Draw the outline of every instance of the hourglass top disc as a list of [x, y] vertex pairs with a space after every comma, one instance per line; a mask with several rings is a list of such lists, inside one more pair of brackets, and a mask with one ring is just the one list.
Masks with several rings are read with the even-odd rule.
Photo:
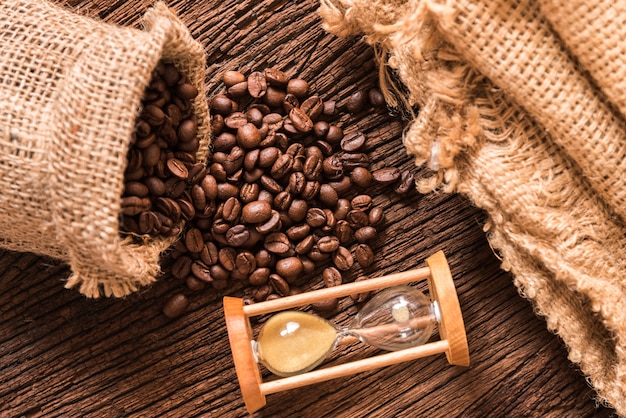
[[289, 376], [308, 371], [320, 364], [334, 348], [337, 340], [337, 331], [334, 326], [322, 318], [308, 313], [297, 311], [285, 311], [272, 316], [264, 325], [260, 332], [256, 341], [256, 349], [259, 360], [264, 365], [272, 372], [280, 376]]

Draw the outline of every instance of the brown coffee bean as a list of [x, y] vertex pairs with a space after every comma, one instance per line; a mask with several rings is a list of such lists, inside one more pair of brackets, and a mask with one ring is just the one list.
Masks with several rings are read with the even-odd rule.
[[263, 234], [267, 234], [273, 231], [280, 229], [281, 225], [281, 221], [279, 212], [272, 209], [270, 218], [266, 222], [258, 224], [256, 227], [257, 232]]
[[246, 171], [243, 176], [244, 181], [248, 183], [253, 183], [260, 179], [264, 172], [261, 168], [256, 168], [250, 171]]
[[225, 95], [219, 94], [213, 97], [211, 101], [211, 109], [215, 112], [222, 115], [227, 115], [231, 113], [233, 109], [233, 101]]
[[340, 158], [343, 164], [344, 169], [350, 171], [357, 167], [369, 167], [369, 157], [364, 153], [350, 153], [346, 152], [341, 154]]
[[189, 256], [183, 255], [176, 259], [171, 268], [171, 273], [174, 277], [178, 279], [183, 280], [190, 274], [193, 261]]
[[230, 150], [236, 143], [236, 136], [229, 132], [223, 132], [217, 136], [212, 142], [213, 150], [216, 152], [224, 152]]
[[358, 90], [352, 94], [348, 99], [346, 103], [346, 109], [351, 113], [357, 113], [363, 110], [367, 104], [368, 98], [367, 93], [363, 90]]
[[279, 156], [281, 154], [279, 149], [275, 147], [268, 147], [260, 150], [259, 155], [257, 162], [258, 166], [263, 168], [267, 168], [272, 166]]
[[228, 70], [223, 74], [222, 79], [224, 83], [227, 87], [229, 87], [241, 82], [245, 81], [245, 77], [241, 72], [232, 70]]
[[232, 227], [226, 231], [226, 235], [225, 235], [227, 243], [235, 247], [238, 247], [245, 243], [249, 238], [250, 234], [249, 230], [243, 225], [239, 224]]
[[282, 128], [283, 124], [283, 117], [281, 114], [277, 113], [273, 112], [275, 113], [269, 113], [264, 116], [263, 121], [263, 122], [267, 124], [270, 132], [275, 132]]
[[121, 198], [121, 213], [128, 216], [132, 216], [137, 215], [142, 212], [150, 209], [151, 205], [150, 200], [146, 198], [142, 198], [135, 196], [130, 196]]
[[363, 167], [355, 167], [350, 174], [350, 178], [354, 184], [360, 187], [366, 188], [372, 185], [373, 179], [372, 175], [369, 170]]
[[125, 187], [124, 194], [126, 195], [133, 196], [144, 197], [148, 196], [149, 192], [149, 188], [144, 184], [140, 182], [136, 181], [130, 181], [125, 183]]
[[216, 200], [218, 193], [218, 187], [217, 182], [214, 176], [207, 174], [200, 184], [200, 185], [205, 193], [207, 200]]
[[240, 191], [236, 185], [228, 183], [217, 183], [217, 197], [224, 201], [231, 197], [236, 197]]
[[290, 219], [294, 222], [301, 222], [306, 218], [308, 209], [308, 205], [305, 200], [298, 199], [294, 199], [291, 204], [288, 210], [288, 214]]
[[310, 117], [300, 108], [295, 107], [289, 111], [289, 119], [293, 124], [297, 131], [305, 133], [310, 132], [313, 128], [313, 123]]
[[276, 160], [272, 166], [270, 172], [271, 176], [275, 179], [280, 179], [284, 177], [290, 173], [293, 163], [293, 157], [289, 154], [281, 154]]
[[311, 304], [311, 306], [314, 310], [322, 315], [327, 315], [337, 310], [339, 303], [338, 299], [334, 298], [335, 299], [328, 299], [317, 302]]
[[336, 206], [339, 199], [338, 193], [331, 185], [327, 184], [322, 184], [320, 187], [319, 196], [319, 200], [325, 205], [332, 207]]
[[316, 95], [314, 95], [309, 97], [301, 103], [300, 107], [303, 112], [308, 115], [311, 120], [317, 120], [322, 114], [324, 109], [324, 105], [321, 99]]
[[250, 274], [249, 279], [249, 283], [254, 286], [259, 286], [264, 284], [268, 282], [269, 277], [270, 273], [270, 269], [266, 267], [258, 267]]
[[272, 209], [270, 204], [266, 202], [260, 201], [255, 201], [247, 204], [243, 207], [242, 212], [242, 222], [247, 223], [253, 224], [262, 223], [268, 221], [272, 215]]
[[366, 137], [362, 132], [358, 131], [354, 131], [345, 135], [342, 139], [340, 143], [341, 149], [347, 152], [355, 152], [361, 150], [364, 146], [366, 141]]
[[260, 150], [258, 149], [252, 149], [245, 153], [244, 159], [243, 162], [243, 168], [248, 171], [253, 170], [256, 166], [259, 160]]
[[307, 256], [312, 260], [316, 262], [322, 262], [330, 258], [332, 254], [330, 253], [325, 253], [321, 251], [317, 245], [313, 245], [311, 249], [308, 251]]
[[143, 178], [143, 182], [148, 188], [150, 193], [155, 196], [162, 196], [166, 191], [166, 187], [164, 182], [160, 178], [153, 176]]
[[354, 232], [354, 236], [357, 242], [362, 243], [366, 243], [371, 241], [375, 239], [377, 235], [377, 232], [375, 228], [371, 226], [365, 226], [358, 229]]
[[260, 71], [255, 71], [250, 74], [247, 79], [248, 85], [248, 91], [250, 95], [254, 98], [260, 98], [265, 95], [267, 88], [267, 81], [263, 73], [259, 72]]
[[375, 260], [375, 255], [371, 247], [366, 244], [358, 244], [355, 249], [355, 256], [358, 262], [363, 268], [367, 268], [373, 264]]
[[267, 83], [273, 86], [277, 86], [282, 87], [287, 85], [289, 78], [283, 71], [273, 68], [266, 68], [264, 71], [264, 75], [267, 81]]
[[318, 196], [320, 192], [321, 185], [319, 181], [306, 181], [304, 188], [301, 193], [302, 198], [307, 201], [315, 200]]
[[245, 149], [251, 149], [256, 147], [260, 145], [261, 140], [261, 136], [258, 128], [254, 124], [247, 122], [237, 129], [237, 144]]
[[353, 186], [349, 176], [345, 176], [337, 181], [329, 182], [328, 185], [335, 189], [336, 193], [341, 196], [342, 195], [344, 195], [348, 193], [352, 190]]
[[200, 259], [206, 264], [210, 266], [215, 264], [219, 262], [219, 251], [215, 243], [210, 241], [205, 243], [204, 249], [200, 252]]
[[248, 82], [246, 81], [242, 81], [231, 86], [227, 89], [228, 95], [234, 98], [240, 98], [245, 97], [248, 93]]
[[228, 175], [232, 175], [236, 172], [242, 167], [245, 155], [245, 151], [239, 146], [234, 146], [226, 157], [222, 163], [222, 165]]
[[400, 178], [398, 184], [394, 188], [395, 192], [402, 195], [407, 193], [411, 190], [416, 187], [413, 174], [409, 170], [405, 170], [401, 172]]
[[264, 114], [263, 113], [259, 108], [253, 107], [254, 108], [250, 108], [245, 112], [248, 122], [253, 123], [256, 127], [260, 128], [262, 126], [263, 122], [263, 118]]
[[189, 275], [185, 280], [185, 284], [188, 289], [192, 291], [200, 291], [205, 289], [207, 284], [207, 283], [198, 279], [194, 276], [193, 275]]
[[139, 214], [137, 224], [138, 228], [138, 232], [142, 234], [151, 234], [158, 233], [161, 227], [160, 221], [157, 215], [152, 211], [147, 210]]
[[143, 164], [143, 167], [149, 168], [155, 166], [158, 162], [161, 157], [161, 150], [158, 144], [154, 143], [143, 150], [141, 151], [143, 152], [136, 154], [141, 157], [140, 164]]
[[172, 319], [177, 317], [186, 311], [189, 305], [189, 301], [187, 297], [183, 294], [178, 293], [174, 295], [169, 298], [167, 302], [163, 306], [162, 311], [167, 317]]
[[195, 98], [198, 94], [198, 89], [194, 86], [192, 84], [186, 83], [182, 83], [184, 84], [179, 84], [176, 88], [176, 95], [184, 99], [191, 100]]
[[278, 274], [270, 274], [269, 281], [272, 287], [279, 293], [284, 296], [289, 295], [290, 287], [288, 282], [282, 277]]
[[306, 215], [306, 223], [312, 228], [319, 228], [326, 224], [326, 215], [322, 208], [313, 207], [308, 209]]
[[392, 167], [385, 168], [379, 169], [372, 173], [373, 178], [377, 183], [384, 184], [391, 184], [397, 181], [400, 177], [400, 172], [398, 168]]
[[303, 172], [307, 180], [318, 180], [323, 168], [323, 161], [322, 156], [320, 150], [319, 154], [314, 154], [307, 157], [304, 163], [303, 168]]
[[308, 94], [309, 86], [308, 82], [302, 79], [295, 78], [288, 81], [287, 86], [287, 93], [295, 95], [296, 97], [303, 98]]
[[372, 200], [371, 196], [363, 194], [354, 197], [351, 201], [351, 206], [353, 209], [357, 209], [362, 211], [366, 211], [370, 209], [372, 205]]
[[250, 203], [257, 200], [260, 191], [258, 183], [245, 183], [241, 185], [239, 196], [240, 200], [244, 203]]
[[342, 246], [340, 246], [333, 255], [332, 258], [334, 264], [339, 270], [346, 271], [352, 267], [354, 263], [354, 259], [352, 255], [348, 249]]
[[240, 273], [245, 276], [249, 276], [256, 268], [256, 262], [254, 254], [248, 251], [243, 251], [238, 253], [235, 259], [235, 269]]
[[369, 225], [369, 219], [367, 214], [361, 210], [357, 209], [353, 209], [346, 215], [346, 219], [351, 227], [355, 230]]
[[289, 239], [293, 241], [298, 241], [303, 239], [309, 235], [311, 228], [308, 224], [298, 224], [291, 227], [287, 229], [286, 233]]
[[182, 180], [187, 179], [189, 173], [187, 168], [184, 163], [179, 160], [175, 158], [171, 158], [166, 161], [166, 166], [170, 173], [177, 178], [182, 179]]
[[322, 166], [322, 170], [323, 172], [329, 180], [333, 180], [341, 178], [343, 176], [344, 172], [343, 164], [341, 160], [338, 155], [332, 155], [323, 160]]
[[306, 184], [306, 179], [305, 175], [301, 172], [294, 172], [290, 174], [288, 186], [290, 192], [294, 194], [301, 194]]
[[335, 235], [339, 240], [342, 245], [348, 245], [352, 240], [352, 229], [347, 221], [343, 220], [338, 220], [334, 230]]
[[194, 184], [191, 188], [190, 192], [190, 196], [192, 200], [194, 207], [199, 210], [203, 210], [206, 206], [206, 196], [204, 191], [200, 185]]
[[195, 228], [191, 228], [186, 231], [185, 236], [185, 245], [188, 251], [194, 253], [198, 253], [202, 251], [204, 247], [204, 242], [202, 237], [202, 233], [199, 229]]
[[316, 137], [321, 139], [325, 139], [330, 129], [330, 125], [328, 122], [324, 121], [319, 121], [314, 124], [312, 132]]
[[216, 114], [212, 115], [210, 122], [211, 131], [214, 136], [218, 136], [221, 134], [224, 127], [224, 119], [222, 115], [216, 113]]
[[221, 264], [215, 264], [209, 267], [210, 274], [214, 281], [219, 280], [227, 280], [230, 276], [230, 272], [224, 268]]
[[301, 260], [297, 257], [287, 257], [277, 261], [275, 267], [277, 273], [288, 280], [295, 278], [302, 274], [303, 266]]
[[284, 91], [279, 88], [272, 86], [268, 86], [266, 92], [266, 93], [263, 97], [263, 101], [268, 105], [274, 108], [283, 106], [285, 100], [286, 94]]
[[284, 233], [280, 232], [275, 232], [270, 234], [265, 238], [264, 243], [264, 248], [269, 251], [276, 254], [283, 254], [288, 252], [290, 248], [290, 242], [288, 238]]
[[[300, 258], [302, 262], [303, 266], [303, 274], [309, 274], [313, 273], [316, 267], [316, 263], [312, 261], [312, 260], [305, 256], [301, 256]], [[294, 289], [292, 285], [292, 292], [293, 290]]]
[[218, 254], [219, 264], [225, 269], [230, 272], [235, 268], [235, 261], [237, 254], [237, 250], [231, 247], [226, 247], [221, 249], [220, 249]]
[[383, 94], [380, 89], [376, 88], [373, 88], [368, 91], [368, 98], [371, 105], [376, 108], [385, 108], [386, 106], [386, 102]]
[[314, 246], [315, 244], [315, 239], [313, 235], [309, 235], [305, 237], [295, 246], [295, 252], [300, 255], [303, 255], [309, 253]]
[[205, 264], [199, 260], [194, 260], [191, 266], [191, 272], [194, 277], [204, 282], [212, 282], [214, 279], [211, 273], [211, 267]]
[[317, 245], [320, 251], [326, 253], [331, 253], [335, 251], [339, 248], [340, 244], [339, 239], [335, 236], [329, 235], [331, 236], [326, 236], [322, 237], [318, 240]]
[[380, 225], [384, 220], [384, 212], [382, 208], [378, 207], [373, 207], [370, 211], [368, 215], [368, 220], [370, 225], [376, 227]]
[[165, 120], [165, 114], [161, 108], [153, 104], [148, 104], [143, 108], [142, 116], [146, 122], [148, 122], [151, 126], [156, 127], [162, 125]]
[[229, 114], [229, 115], [225, 117], [225, 126], [231, 129], [236, 130], [240, 128], [245, 125], [248, 121], [246, 115], [242, 112], [234, 112]]
[[253, 299], [258, 302], [265, 301], [268, 296], [272, 293], [273, 289], [273, 287], [268, 283], [269, 284], [264, 284], [260, 286], [258, 286], [253, 290], [252, 295]]
[[256, 261], [258, 267], [266, 267], [274, 265], [275, 261], [275, 257], [273, 254], [268, 251], [264, 249], [259, 249], [261, 250], [258, 250], [255, 256]]
[[223, 219], [230, 223], [236, 222], [241, 214], [242, 208], [241, 204], [236, 197], [231, 197], [226, 200], [223, 207], [222, 213]]
[[323, 282], [327, 288], [333, 287], [341, 285], [343, 281], [341, 272], [337, 268], [333, 267], [328, 267], [323, 270], [322, 274]]
[[197, 124], [195, 120], [191, 119], [186, 119], [179, 125], [177, 131], [178, 135], [178, 139], [183, 142], [188, 142], [195, 138], [197, 133]]

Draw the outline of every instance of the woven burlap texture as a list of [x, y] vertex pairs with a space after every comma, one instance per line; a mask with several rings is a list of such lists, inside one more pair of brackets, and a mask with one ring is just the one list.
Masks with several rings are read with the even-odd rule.
[[202, 160], [208, 155], [210, 127], [204, 86], [205, 56], [202, 46], [193, 40], [187, 28], [163, 3], [158, 3], [144, 14], [144, 30], [116, 26], [82, 16], [42, 0], [2, 0], [0, 8], [0, 248], [39, 253], [69, 262], [72, 272], [65, 286], [76, 287], [88, 297], [123, 296], [154, 280], [159, 272], [159, 255], [171, 244], [172, 239], [146, 239], [140, 245], [119, 235], [120, 197], [122, 193], [126, 157], [141, 99], [159, 59], [173, 62], [200, 92], [193, 104], [198, 121], [200, 148], [197, 156]]
[[626, 29], [624, 7], [611, 2], [486, 0], [474, 1], [322, 0], [320, 11], [326, 29], [341, 36], [362, 35], [379, 53], [382, 85], [388, 93], [403, 94], [390, 81], [388, 68], [397, 74], [408, 92], [402, 97], [408, 105], [421, 108], [402, 138], [408, 153], [415, 156], [417, 165], [427, 164], [433, 174], [417, 184], [424, 193], [436, 188], [463, 193], [489, 214], [485, 229], [491, 244], [502, 259], [502, 268], [511, 271], [520, 293], [533, 301], [536, 311], [546, 319], [548, 328], [559, 335], [568, 347], [570, 360], [578, 364], [598, 393], [598, 400], [612, 405], [620, 415], [626, 416], [626, 216], [626, 191], [625, 70]]

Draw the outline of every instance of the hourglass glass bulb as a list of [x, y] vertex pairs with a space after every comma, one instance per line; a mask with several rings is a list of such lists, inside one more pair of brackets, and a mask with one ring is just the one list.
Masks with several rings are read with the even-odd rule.
[[356, 316], [353, 325], [345, 333], [355, 336], [365, 343], [384, 350], [395, 351], [417, 346], [423, 344], [430, 338], [437, 320], [437, 308], [423, 293], [416, 289], [408, 286], [398, 286], [384, 290], [373, 297], [360, 311]]
[[273, 316], [265, 323], [253, 345], [259, 362], [263, 364], [274, 374], [285, 377], [309, 371], [321, 363], [336, 346], [337, 338], [337, 329], [327, 321], [315, 315], [299, 311], [285, 311]]

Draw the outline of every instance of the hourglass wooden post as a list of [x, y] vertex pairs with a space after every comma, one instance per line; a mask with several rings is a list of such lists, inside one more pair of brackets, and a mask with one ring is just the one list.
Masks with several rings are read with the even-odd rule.
[[[436, 354], [445, 353], [448, 361], [451, 365], [469, 366], [469, 353], [465, 329], [457, 294], [447, 261], [443, 252], [439, 251], [426, 260], [427, 267], [328, 288], [244, 306], [242, 298], [224, 297], [224, 311], [231, 349], [237, 376], [247, 410], [252, 413], [264, 406], [266, 402], [265, 395], [304, 386], [364, 371], [371, 370]], [[427, 279], [430, 292], [431, 301], [437, 305], [439, 310], [438, 321], [440, 340], [347, 363], [315, 370], [301, 374], [270, 381], [263, 382], [252, 344], [254, 338], [249, 318], [255, 316], [294, 308], [331, 298], [335, 298], [402, 285]]]

